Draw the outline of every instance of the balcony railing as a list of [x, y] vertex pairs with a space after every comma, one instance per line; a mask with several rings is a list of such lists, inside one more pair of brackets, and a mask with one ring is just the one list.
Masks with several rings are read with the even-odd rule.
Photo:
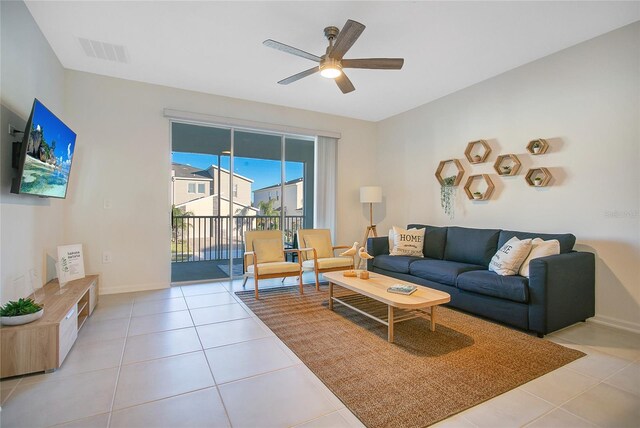
[[280, 216], [234, 216], [232, 226], [230, 216], [172, 216], [172, 262], [223, 260], [233, 258], [242, 258], [244, 251], [244, 233], [248, 230], [263, 230], [280, 229], [284, 231], [285, 239], [285, 245], [292, 247], [297, 229], [303, 228], [304, 216], [284, 216], [284, 227], [280, 227], [281, 220]]

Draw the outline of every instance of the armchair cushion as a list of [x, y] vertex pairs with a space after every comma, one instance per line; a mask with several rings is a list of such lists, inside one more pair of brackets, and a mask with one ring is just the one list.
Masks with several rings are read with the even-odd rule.
[[258, 262], [259, 263], [284, 262], [285, 261], [282, 241], [279, 239], [255, 239], [253, 242], [253, 249]]
[[[322, 258], [317, 260], [319, 270], [337, 268], [341, 267], [348, 268], [352, 266], [353, 260], [348, 257], [331, 257], [327, 258]], [[305, 270], [315, 270], [314, 259], [303, 261], [302, 265]]]
[[[316, 248], [316, 253], [318, 258], [329, 258], [333, 257], [333, 250], [331, 242], [328, 236], [317, 234], [310, 234], [305, 236], [305, 247], [310, 248]], [[312, 257], [312, 252], [308, 252], [306, 257]]]
[[[300, 267], [299, 263], [289, 262], [275, 262], [271, 263], [257, 263], [258, 275], [268, 275], [272, 274], [285, 273], [300, 272]], [[249, 265], [246, 270], [248, 274], [253, 275], [254, 273], [254, 265]]]

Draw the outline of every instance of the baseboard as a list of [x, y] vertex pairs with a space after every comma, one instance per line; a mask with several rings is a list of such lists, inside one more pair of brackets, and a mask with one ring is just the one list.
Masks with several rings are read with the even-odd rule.
[[600, 315], [597, 315], [589, 319], [589, 321], [599, 324], [620, 329], [628, 331], [635, 333], [640, 334], [640, 324]]
[[169, 288], [171, 284], [167, 283], [148, 283], [146, 284], [134, 284], [126, 285], [115, 287], [100, 287], [99, 292], [100, 295], [104, 295], [134, 292], [155, 290]]

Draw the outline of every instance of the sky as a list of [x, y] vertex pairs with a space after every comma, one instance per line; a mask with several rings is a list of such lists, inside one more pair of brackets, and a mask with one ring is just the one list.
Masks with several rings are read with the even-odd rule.
[[[280, 161], [267, 160], [263, 160], [251, 158], [234, 157], [234, 171], [235, 173], [254, 180], [252, 187], [252, 191], [280, 183]], [[196, 168], [207, 169], [209, 166], [217, 164], [218, 160], [217, 156], [211, 155], [185, 153], [181, 152], [172, 152], [172, 162], [186, 164]], [[285, 162], [285, 177], [286, 181], [302, 177], [303, 173], [303, 163], [297, 162]], [[229, 156], [221, 156], [221, 166], [225, 169], [229, 169]]]
[[52, 141], [56, 141], [56, 147], [54, 153], [60, 163], [68, 161], [73, 155], [74, 148], [75, 144], [76, 134], [70, 129], [43, 105], [38, 101], [36, 101], [33, 116], [32, 124], [34, 128], [39, 125], [43, 131], [44, 139], [51, 147]]

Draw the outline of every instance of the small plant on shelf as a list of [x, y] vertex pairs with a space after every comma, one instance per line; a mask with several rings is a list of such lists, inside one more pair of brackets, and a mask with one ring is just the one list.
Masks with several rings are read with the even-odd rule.
[[535, 154], [539, 153], [542, 147], [542, 145], [539, 141], [535, 141], [532, 145], [532, 149]]
[[534, 185], [537, 186], [541, 186], [542, 182], [542, 178], [540, 177], [535, 177], [534, 180]]
[[512, 170], [512, 167], [508, 165], [505, 165], [501, 166], [501, 172], [504, 174], [510, 174]]
[[483, 196], [481, 192], [473, 192], [473, 195], [474, 199], [482, 199]]
[[17, 301], [11, 301], [4, 305], [0, 310], [0, 316], [5, 317], [11, 317], [32, 314], [37, 312], [41, 310], [43, 307], [36, 303], [30, 298], [25, 299], [21, 298]]
[[476, 162], [480, 162], [482, 160], [481, 156], [476, 154], [476, 155], [473, 156], [473, 161]]
[[454, 202], [455, 198], [456, 190], [455, 184], [456, 176], [450, 176], [443, 179], [443, 184], [441, 187], [441, 206], [450, 219], [454, 219]]

